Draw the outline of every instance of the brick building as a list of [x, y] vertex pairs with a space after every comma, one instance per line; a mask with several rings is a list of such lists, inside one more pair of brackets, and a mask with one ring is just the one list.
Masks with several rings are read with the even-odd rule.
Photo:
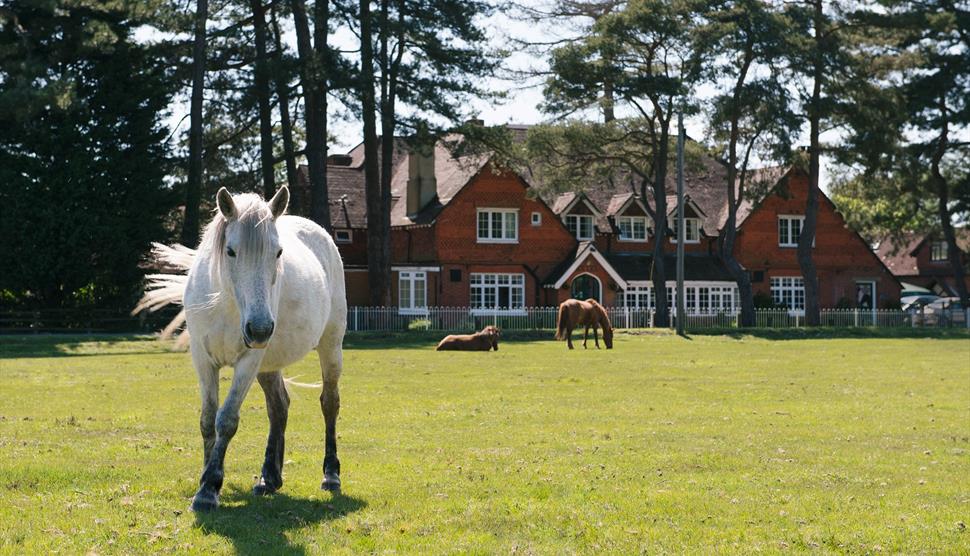
[[[486, 155], [456, 157], [441, 143], [426, 153], [412, 152], [403, 141], [396, 149], [392, 180], [392, 300], [402, 313], [421, 314], [427, 306], [470, 307], [474, 312], [516, 312], [530, 306], [551, 306], [571, 297], [599, 299], [606, 306], [653, 307], [653, 246], [652, 202], [640, 198], [636, 182], [608, 184], [544, 199], [523, 175], [496, 166]], [[797, 170], [773, 170], [758, 173], [768, 183], [759, 199], [740, 207], [736, 256], [752, 274], [755, 291], [797, 311], [804, 308], [804, 293], [795, 254], [807, 188], [807, 175]], [[723, 165], [706, 158], [685, 177], [685, 220], [687, 236], [685, 270], [687, 311], [694, 312], [734, 311], [737, 304], [736, 285], [716, 255], [716, 241], [727, 218]], [[899, 301], [900, 284], [860, 236], [849, 230], [831, 202], [823, 195], [820, 204], [815, 261], [818, 268], [822, 306], [884, 306]], [[329, 157], [328, 178], [334, 236], [344, 258], [350, 305], [367, 305], [366, 232], [362, 145], [343, 155]], [[672, 300], [675, 242], [667, 237], [665, 260]], [[670, 223], [676, 211], [673, 175], [668, 182]]]
[[[948, 245], [941, 234], [908, 234], [899, 239], [885, 238], [877, 247], [877, 254], [900, 281], [928, 289], [941, 296], [957, 296], [955, 273], [949, 259]], [[970, 250], [970, 228], [959, 228], [955, 230], [958, 248], [960, 248], [966, 274], [964, 280], [970, 290], [970, 258], [967, 254]]]

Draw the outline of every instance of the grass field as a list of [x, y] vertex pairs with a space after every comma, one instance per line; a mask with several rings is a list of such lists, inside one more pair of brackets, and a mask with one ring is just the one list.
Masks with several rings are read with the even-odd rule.
[[[294, 389], [290, 415], [283, 491], [274, 497], [257, 499], [248, 494], [261, 465], [267, 424], [261, 392], [255, 386], [243, 408], [239, 432], [229, 448], [221, 509], [198, 517], [187, 510], [201, 467], [197, 388], [189, 357], [148, 340], [0, 337], [0, 552], [13, 554], [198, 552], [203, 553], [523, 553], [840, 552], [969, 553], [970, 544], [970, 337], [961, 334], [935, 338], [794, 338], [787, 335], [735, 336], [619, 335], [613, 351], [567, 351], [561, 342], [509, 340], [493, 353], [436, 353], [431, 338], [348, 339], [339, 428], [344, 491], [338, 498], [320, 491], [323, 427], [316, 391]], [[318, 378], [315, 353], [286, 372], [307, 382]], [[223, 371], [223, 395], [231, 372]]]

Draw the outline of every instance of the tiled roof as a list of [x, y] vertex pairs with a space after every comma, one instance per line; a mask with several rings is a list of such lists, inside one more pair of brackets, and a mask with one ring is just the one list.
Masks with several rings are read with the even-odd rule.
[[[720, 261], [713, 256], [705, 254], [685, 253], [684, 266], [684, 272], [685, 280], [696, 281], [733, 281], [727, 270]], [[653, 275], [653, 262], [654, 258], [652, 254], [615, 253], [605, 255], [606, 259], [623, 278], [628, 281], [644, 281], [651, 280]], [[668, 278], [673, 276], [676, 265], [676, 254], [669, 254], [664, 256], [665, 268]]]
[[891, 237], [881, 240], [875, 252], [893, 274], [897, 276], [910, 276], [918, 274], [917, 263], [914, 250], [927, 238], [925, 234], [908, 233], [895, 242]]
[[[328, 165], [327, 170], [328, 197], [329, 201], [331, 222], [335, 228], [366, 228], [366, 203], [364, 193], [364, 178], [362, 169], [353, 167]], [[299, 167], [298, 178], [301, 190], [300, 194], [303, 202], [308, 204], [310, 200], [308, 174], [308, 167], [304, 164]], [[309, 213], [308, 207], [303, 207], [304, 213]]]
[[[407, 193], [409, 144], [403, 139], [396, 139], [391, 186], [392, 201], [391, 226], [401, 226], [431, 224], [443, 208], [491, 158], [485, 154], [468, 155], [455, 158], [444, 141], [453, 141], [455, 137], [448, 137], [435, 145], [435, 169], [438, 197], [416, 215], [407, 216]], [[715, 237], [727, 219], [726, 194], [725, 189], [726, 167], [711, 157], [703, 156], [688, 163], [685, 178], [685, 193], [702, 213], [702, 228], [705, 235]], [[331, 218], [335, 225], [361, 228], [366, 226], [366, 215], [363, 170], [363, 144], [349, 150], [350, 164], [346, 166], [328, 165], [329, 196], [331, 204]], [[640, 178], [621, 171], [613, 179], [580, 192], [551, 194], [545, 199], [555, 213], [560, 214], [581, 194], [599, 213], [594, 219], [598, 231], [607, 232], [612, 230], [611, 218], [632, 198], [640, 199]], [[751, 171], [748, 183], [768, 183], [755, 187], [751, 185], [738, 213], [738, 225], [785, 174], [787, 168], [769, 168]], [[669, 168], [666, 185], [668, 209], [675, 209], [676, 168]], [[508, 125], [517, 140], [523, 140], [530, 126]], [[649, 187], [644, 205], [653, 210], [653, 192]], [[301, 183], [306, 184], [306, 166], [300, 166]]]
[[395, 162], [391, 186], [392, 201], [391, 226], [402, 226], [432, 223], [445, 205], [484, 167], [490, 157], [486, 155], [472, 155], [455, 158], [450, 150], [444, 143], [439, 141], [435, 147], [435, 174], [437, 185], [437, 201], [433, 201], [412, 218], [407, 215], [407, 202], [406, 198], [409, 167], [407, 160], [409, 148], [405, 145], [394, 150], [401, 155]]
[[[402, 226], [431, 223], [440, 211], [483, 166], [489, 159], [483, 155], [453, 157], [446, 145], [440, 141], [435, 148], [435, 172], [437, 183], [437, 198], [412, 217], [407, 216], [406, 199], [409, 167], [408, 156], [411, 150], [407, 142], [397, 139], [395, 147], [392, 168], [391, 193], [392, 197], [391, 226]], [[363, 160], [363, 145], [358, 145], [347, 153], [351, 160], [350, 166], [327, 165], [328, 193], [332, 223], [336, 227], [365, 228], [367, 223]], [[304, 199], [309, 199], [309, 185], [306, 165], [300, 165], [298, 176]]]

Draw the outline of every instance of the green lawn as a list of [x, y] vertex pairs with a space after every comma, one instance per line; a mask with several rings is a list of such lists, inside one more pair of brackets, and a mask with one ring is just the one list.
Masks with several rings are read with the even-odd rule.
[[[935, 338], [825, 338], [693, 336], [620, 334], [613, 351], [569, 351], [554, 341], [508, 341], [493, 353], [436, 353], [431, 338], [348, 339], [339, 430], [344, 493], [338, 498], [320, 490], [324, 427], [315, 390], [294, 389], [290, 416], [283, 490], [276, 497], [257, 499], [248, 494], [261, 465], [267, 422], [258, 385], [244, 404], [240, 428], [228, 455], [221, 509], [198, 517], [187, 510], [201, 467], [197, 385], [188, 357], [150, 340], [0, 337], [0, 552], [15, 554], [192, 552], [207, 553], [647, 553], [781, 551], [947, 553], [970, 553], [970, 394], [970, 338], [965, 333]], [[315, 353], [286, 372], [302, 381], [319, 380]]]

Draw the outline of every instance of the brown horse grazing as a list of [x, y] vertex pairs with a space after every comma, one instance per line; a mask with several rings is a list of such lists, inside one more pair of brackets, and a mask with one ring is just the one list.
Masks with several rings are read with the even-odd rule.
[[571, 338], [572, 331], [579, 326], [585, 326], [583, 347], [586, 349], [589, 329], [593, 328], [595, 347], [599, 349], [597, 327], [602, 327], [604, 342], [608, 350], [613, 348], [613, 329], [605, 308], [594, 299], [588, 299], [584, 301], [573, 299], [569, 299], [560, 305], [557, 318], [557, 325], [556, 340], [566, 340], [569, 348], [573, 349]]
[[498, 352], [498, 341], [500, 334], [499, 329], [495, 326], [489, 325], [479, 332], [469, 335], [450, 335], [441, 340], [437, 346], [436, 351], [456, 350], [463, 351], [489, 351], [493, 348]]

